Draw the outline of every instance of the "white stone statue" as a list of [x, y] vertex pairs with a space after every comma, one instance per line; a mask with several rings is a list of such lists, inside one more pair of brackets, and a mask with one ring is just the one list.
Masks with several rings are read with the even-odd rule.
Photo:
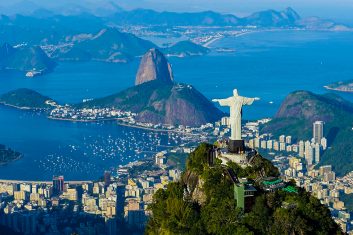
[[218, 102], [221, 106], [229, 106], [230, 108], [230, 117], [231, 135], [230, 139], [233, 140], [241, 140], [241, 126], [242, 110], [242, 106], [245, 105], [251, 105], [254, 101], [259, 100], [261, 99], [257, 97], [253, 98], [249, 98], [240, 96], [239, 97], [237, 89], [233, 89], [233, 96], [225, 99], [215, 99], [211, 100], [214, 102]]

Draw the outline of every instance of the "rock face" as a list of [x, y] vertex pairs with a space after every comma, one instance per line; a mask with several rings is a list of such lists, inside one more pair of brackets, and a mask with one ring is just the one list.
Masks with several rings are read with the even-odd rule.
[[136, 120], [140, 122], [158, 124], [181, 125], [191, 126], [193, 127], [220, 120], [224, 114], [218, 109], [204, 96], [193, 87], [189, 85], [181, 84], [165, 83], [155, 79], [154, 81], [146, 82], [140, 85], [129, 88], [119, 93], [103, 98], [94, 100], [80, 104], [77, 108], [89, 108], [96, 107], [100, 108], [107, 107], [114, 107], [121, 110], [130, 111], [137, 114]]
[[99, 99], [94, 100], [77, 105], [78, 108], [89, 108], [96, 107], [100, 108], [107, 107], [114, 107], [121, 110], [130, 111], [137, 114], [136, 121], [140, 122], [157, 124], [180, 125], [191, 126], [193, 127], [220, 120], [224, 115], [217, 107], [191, 85], [174, 83], [171, 66], [164, 55], [157, 49], [151, 49], [143, 57], [135, 81], [136, 86], [132, 87], [113, 95]]
[[139, 69], [136, 77], [135, 84], [136, 85], [140, 85], [140, 84], [154, 80], [158, 80], [165, 83], [172, 83], [173, 81], [173, 76], [171, 66], [166, 58], [159, 50], [154, 48], [155, 49], [150, 49], [143, 57], [141, 61]]

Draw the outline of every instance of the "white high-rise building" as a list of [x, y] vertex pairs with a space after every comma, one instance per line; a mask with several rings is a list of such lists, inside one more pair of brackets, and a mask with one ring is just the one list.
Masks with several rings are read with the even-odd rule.
[[286, 144], [292, 144], [292, 137], [290, 136], [286, 136], [286, 140], [285, 138], [286, 142], [285, 140]]
[[324, 122], [322, 121], [315, 121], [313, 124], [313, 135], [314, 143], [318, 143], [320, 144], [321, 142], [322, 137], [323, 139], [323, 134]]
[[298, 152], [299, 150], [299, 155], [300, 157], [304, 157], [305, 148], [304, 145], [304, 141], [301, 140], [299, 143], [299, 148]]
[[260, 141], [261, 141], [259, 137], [256, 137], [254, 140], [254, 146], [255, 148], [259, 148], [260, 146]]
[[265, 140], [261, 140], [261, 147], [262, 149], [266, 149], [267, 147], [267, 141]]
[[230, 124], [230, 118], [228, 117], [222, 117], [221, 121], [221, 125], [224, 126], [228, 126], [229, 128]]
[[324, 136], [321, 140], [321, 145], [324, 151], [325, 150], [327, 149], [327, 140]]
[[314, 152], [314, 150], [311, 145], [310, 141], [306, 141], [305, 144], [305, 158], [307, 162], [307, 163], [309, 166], [313, 164]]
[[318, 143], [316, 143], [315, 146], [315, 162], [316, 164], [320, 162], [321, 148], [320, 144]]
[[273, 140], [268, 140], [267, 143], [267, 149], [271, 150], [273, 147]]
[[281, 143], [285, 143], [285, 137], [286, 139], [285, 135], [281, 135], [279, 138], [279, 142]]
[[273, 148], [275, 151], [279, 151], [279, 142], [278, 141], [274, 141], [273, 144]]

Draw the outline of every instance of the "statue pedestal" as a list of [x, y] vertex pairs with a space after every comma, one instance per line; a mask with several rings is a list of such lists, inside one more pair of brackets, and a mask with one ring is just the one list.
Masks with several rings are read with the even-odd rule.
[[245, 145], [244, 140], [231, 140], [230, 138], [228, 145], [228, 151], [231, 153], [237, 154], [241, 154], [245, 152]]
[[242, 143], [238, 142], [233, 142], [234, 145], [230, 145], [229, 144], [228, 149], [224, 149], [220, 151], [220, 152], [217, 156], [222, 162], [223, 165], [225, 165], [229, 162], [233, 162], [239, 165], [244, 168], [250, 165], [250, 164], [252, 157], [256, 155], [257, 153], [254, 149], [244, 148], [246, 147], [241, 144], [244, 144], [243, 140]]
[[247, 166], [249, 161], [247, 153], [240, 154], [228, 153], [223, 153], [218, 157], [222, 160], [222, 164], [225, 165], [230, 161], [238, 164], [242, 166], [242, 167], [246, 167]]

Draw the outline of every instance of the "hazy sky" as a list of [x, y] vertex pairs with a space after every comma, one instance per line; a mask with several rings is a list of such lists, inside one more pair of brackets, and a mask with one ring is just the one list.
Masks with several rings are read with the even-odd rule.
[[131, 2], [129, 5], [142, 6], [148, 6], [162, 10], [167, 9], [183, 11], [192, 11], [212, 9], [213, 10], [241, 15], [246, 15], [258, 10], [271, 9], [273, 8], [279, 10], [289, 6], [299, 11], [302, 15], [309, 16], [315, 15], [324, 17], [335, 18], [353, 18], [353, 0], [127, 0], [120, 0], [121, 3]]
[[108, 2], [114, 2], [127, 9], [138, 8], [150, 8], [162, 11], [164, 10], [171, 11], [197, 11], [210, 10], [235, 14], [241, 16], [247, 15], [255, 11], [270, 9], [274, 9], [279, 10], [289, 6], [292, 7], [304, 16], [317, 16], [334, 19], [345, 20], [349, 20], [353, 23], [353, 0], [60, 0], [56, 1], [52, 0], [0, 0], [0, 5], [8, 5], [20, 2], [28, 2], [30, 1], [42, 6], [51, 6], [59, 4], [61, 5], [65, 5], [69, 3], [74, 4], [91, 5], [103, 5]]

